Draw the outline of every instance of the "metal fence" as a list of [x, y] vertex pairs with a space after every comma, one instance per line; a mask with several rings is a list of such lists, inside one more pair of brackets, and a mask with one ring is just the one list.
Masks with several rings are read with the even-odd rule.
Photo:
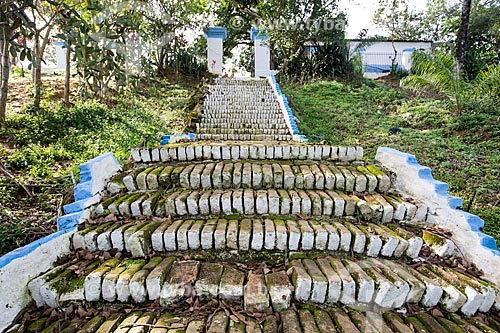
[[[399, 52], [396, 56], [394, 53], [374, 53], [358, 52], [358, 53], [363, 64], [364, 72], [367, 73], [387, 73], [391, 72], [392, 66], [396, 66], [396, 69], [402, 69], [403, 61], [403, 54]], [[393, 62], [394, 57], [395, 61]]]

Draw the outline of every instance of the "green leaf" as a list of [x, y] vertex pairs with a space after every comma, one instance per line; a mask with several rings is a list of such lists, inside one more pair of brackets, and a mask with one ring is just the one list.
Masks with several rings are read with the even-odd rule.
[[61, 3], [56, 1], [50, 0], [46, 0], [48, 3], [54, 6], [59, 6], [60, 4]]
[[12, 57], [16, 57], [17, 53], [17, 48], [13, 45], [11, 45], [9, 50]]
[[11, 42], [15, 40], [19, 37], [20, 33], [21, 32], [17, 32], [9, 39]]

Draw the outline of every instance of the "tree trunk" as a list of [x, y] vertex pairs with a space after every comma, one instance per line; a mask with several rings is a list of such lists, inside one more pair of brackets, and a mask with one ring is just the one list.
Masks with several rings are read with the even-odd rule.
[[33, 72], [34, 94], [34, 109], [37, 110], [40, 108], [41, 97], [42, 83], [41, 77], [42, 73], [41, 67], [42, 65], [42, 59], [40, 43], [40, 35], [35, 34], [34, 38], [33, 57]]
[[10, 31], [9, 26], [3, 25], [0, 30], [1, 67], [0, 97], [0, 126], [4, 123], [6, 114], [7, 101], [8, 89], [8, 84], [10, 72], [9, 46]]
[[71, 64], [70, 44], [67, 41], [66, 48], [66, 56], [65, 60], [66, 64], [65, 71], [65, 76], [64, 97], [64, 102], [67, 108], [68, 106], [69, 108], [70, 85]]
[[461, 19], [461, 24], [457, 39], [456, 59], [460, 70], [463, 68], [465, 58], [465, 54], [467, 47], [468, 37], [469, 19], [470, 21], [471, 4], [472, 0], [463, 0]]
[[398, 67], [397, 58], [398, 53], [396, 48], [395, 45], [394, 41], [392, 41], [392, 45], [394, 53], [394, 57], [391, 60], [391, 72], [389, 72], [393, 75], [395, 75], [397, 71], [397, 65]]

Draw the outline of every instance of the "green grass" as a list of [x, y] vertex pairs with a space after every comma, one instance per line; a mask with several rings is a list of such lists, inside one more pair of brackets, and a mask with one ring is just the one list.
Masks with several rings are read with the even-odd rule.
[[78, 177], [78, 165], [111, 150], [122, 163], [129, 158], [131, 148], [141, 144], [152, 145], [159, 145], [160, 138], [163, 134], [180, 132], [184, 127], [184, 122], [189, 112], [185, 108], [190, 99], [191, 88], [169, 83], [164, 81], [158, 81], [133, 93], [128, 93], [112, 98], [107, 105], [96, 101], [76, 102], [71, 108], [66, 108], [60, 103], [45, 100], [41, 110], [32, 112], [29, 106], [25, 106], [22, 111], [9, 115], [0, 132], [0, 160], [19, 182], [34, 185], [35, 199], [28, 200], [26, 194], [9, 179], [0, 177], [0, 255], [55, 230], [55, 217], [62, 195], [66, 192], [66, 198], [71, 197], [71, 170]]
[[[476, 190], [477, 194], [470, 212], [484, 218], [486, 225], [484, 231], [494, 237], [500, 245], [500, 137], [499, 121], [500, 111], [493, 103], [481, 102], [469, 102], [463, 116], [456, 118], [448, 102], [434, 99], [410, 99], [405, 93], [380, 84], [368, 82], [359, 88], [336, 82], [316, 82], [304, 86], [294, 85], [283, 86], [283, 91], [292, 100], [301, 133], [306, 135], [311, 141], [323, 141], [339, 144], [364, 146], [367, 159], [373, 159], [377, 148], [383, 145], [416, 155], [419, 163], [432, 168], [434, 178], [446, 182], [450, 185], [450, 194], [464, 198], [465, 209]], [[389, 130], [396, 127], [402, 129], [399, 134], [391, 135]]]
[[94, 101], [80, 102], [68, 109], [61, 104], [46, 103], [40, 111], [34, 113], [27, 108], [22, 112], [9, 117], [0, 132], [4, 144], [0, 152], [0, 156], [9, 169], [22, 172], [23, 176], [35, 180], [58, 177], [67, 174], [68, 169], [108, 151], [113, 151], [119, 160], [124, 161], [130, 154], [130, 149], [146, 141], [147, 144], [157, 144], [162, 134], [180, 131], [184, 124], [184, 104], [188, 98], [189, 90], [175, 85], [166, 85], [151, 91], [145, 91], [142, 95], [132, 94], [113, 99], [110, 106]]

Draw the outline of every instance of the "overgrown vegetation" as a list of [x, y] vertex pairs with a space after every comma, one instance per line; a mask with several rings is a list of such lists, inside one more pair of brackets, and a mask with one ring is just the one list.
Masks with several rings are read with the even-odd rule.
[[499, 122], [500, 112], [494, 99], [472, 99], [464, 102], [462, 116], [455, 116], [453, 105], [447, 99], [425, 98], [415, 96], [372, 81], [367, 81], [359, 88], [336, 82], [325, 82], [319, 81], [304, 86], [296, 85], [289, 85], [282, 88], [292, 102], [301, 132], [313, 141], [326, 141], [335, 144], [343, 144], [360, 145], [364, 147], [368, 159], [372, 159], [378, 147], [387, 146], [416, 155], [420, 163], [433, 169], [435, 178], [450, 184], [450, 193], [464, 199], [464, 210], [471, 206], [470, 212], [483, 218], [486, 223], [485, 232], [495, 237], [500, 245], [500, 153], [500, 129]]
[[178, 132], [183, 128], [187, 113], [185, 106], [189, 97], [190, 88], [165, 81], [157, 81], [151, 85], [142, 87], [137, 91], [127, 93], [119, 97], [113, 97], [108, 105], [95, 101], [78, 102], [70, 108], [65, 108], [62, 103], [48, 100], [43, 101], [40, 110], [36, 113], [27, 105], [21, 111], [8, 116], [4, 125], [0, 130], [0, 159], [8, 170], [23, 184], [27, 184], [29, 189], [34, 192], [34, 199], [29, 199], [25, 192], [10, 179], [0, 176], [0, 255], [42, 235], [52, 232], [55, 226], [55, 218], [61, 197], [72, 184], [70, 170], [78, 176], [78, 165], [105, 152], [113, 151], [116, 157], [123, 162], [129, 157], [131, 146], [158, 144], [161, 134]]
[[[459, 71], [459, 65], [452, 55], [441, 52], [433, 53], [415, 52], [413, 59], [412, 72], [409, 76], [404, 78], [402, 82], [404, 86], [417, 91], [432, 91], [443, 95], [453, 104], [458, 116], [462, 114], [462, 107], [467, 108], [467, 104], [471, 104], [471, 101], [478, 101], [475, 105], [482, 104], [487, 105], [488, 103], [500, 101], [500, 66], [496, 65], [490, 65], [486, 66], [478, 73], [477, 78], [469, 80]], [[483, 111], [480, 106], [479, 111]]]

